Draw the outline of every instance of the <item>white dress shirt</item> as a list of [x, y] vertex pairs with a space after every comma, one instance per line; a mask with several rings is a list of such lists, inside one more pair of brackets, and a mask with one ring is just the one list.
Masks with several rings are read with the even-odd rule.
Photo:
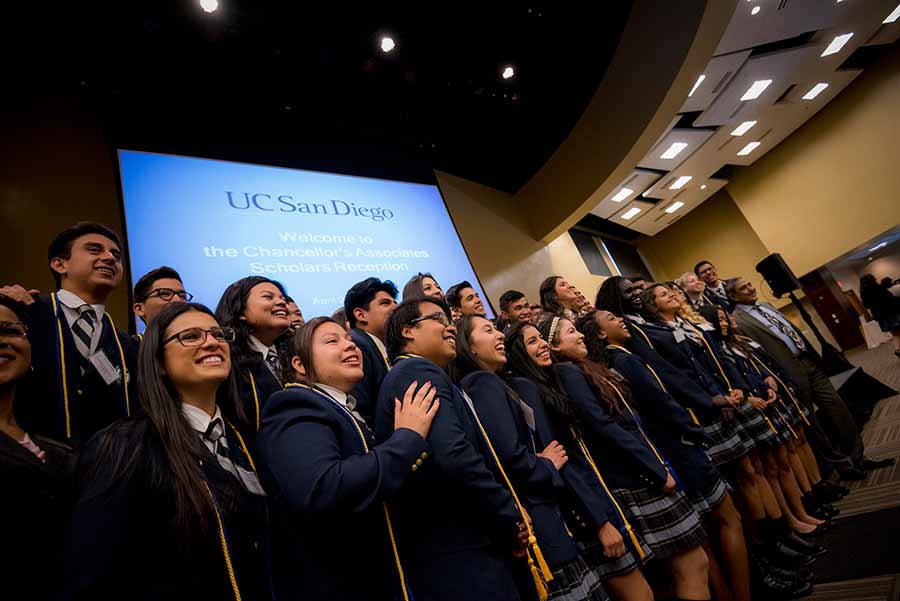
[[315, 387], [330, 397], [350, 413], [360, 422], [365, 424], [365, 420], [355, 411], [356, 403], [355, 398], [344, 392], [336, 388], [316, 382]]
[[205, 411], [191, 404], [182, 403], [181, 408], [184, 415], [192, 428], [200, 434], [204, 443], [211, 452], [215, 454], [215, 443], [203, 435], [207, 430], [211, 422], [215, 420], [222, 420], [222, 426], [224, 429], [225, 423], [217, 404], [215, 413], [212, 417]]
[[[80, 317], [79, 308], [87, 303], [75, 294], [65, 289], [60, 289], [57, 293], [57, 297], [63, 313], [70, 329], [78, 319]], [[95, 326], [91, 341], [91, 352], [95, 351], [98, 347], [103, 328], [103, 317], [105, 313], [105, 304], [91, 304], [96, 316]]]
[[380, 338], [366, 331], [364, 332], [373, 340], [377, 347], [380, 351], [385, 361], [389, 367], [389, 362], [387, 358], [387, 350], [385, 345]]

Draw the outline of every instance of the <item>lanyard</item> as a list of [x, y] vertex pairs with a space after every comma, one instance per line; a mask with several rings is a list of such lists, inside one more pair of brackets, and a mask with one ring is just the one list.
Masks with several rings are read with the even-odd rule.
[[[60, 316], [59, 301], [56, 292], [50, 296], [57, 332], [55, 341], [59, 368], [60, 396], [63, 404], [64, 424], [65, 433], [67, 438], [71, 438], [71, 424], [66, 365], [64, 341]], [[127, 368], [122, 345], [112, 318], [108, 313], [104, 313], [104, 317], [107, 318], [117, 346], [122, 371], [121, 380], [125, 413], [126, 418], [130, 416], [130, 401], [127, 382], [128, 378]]]
[[[410, 601], [412, 595], [408, 588], [401, 563], [388, 509], [387, 505], [384, 501], [382, 505], [386, 524], [393, 555], [398, 574], [401, 591], [404, 601]], [[358, 422], [348, 410], [329, 395], [322, 391], [314, 387], [298, 383], [287, 383], [284, 388], [295, 387], [308, 389], [326, 398], [340, 408], [354, 426], [358, 434], [365, 453], [369, 453], [369, 448], [364, 434]]]

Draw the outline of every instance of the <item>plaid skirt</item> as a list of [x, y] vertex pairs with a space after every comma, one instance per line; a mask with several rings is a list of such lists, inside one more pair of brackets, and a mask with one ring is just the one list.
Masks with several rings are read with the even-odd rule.
[[806, 423], [804, 417], [808, 419], [810, 415], [810, 410], [800, 402], [795, 403], [790, 397], [779, 397], [779, 400], [773, 406], [777, 407], [780, 412], [790, 424], [793, 428], [806, 428]]
[[650, 548], [657, 559], [664, 559], [699, 546], [704, 542], [706, 535], [698, 513], [694, 511], [686, 495], [680, 490], [672, 494], [667, 494], [647, 488], [638, 489], [615, 489], [613, 493], [629, 520], [633, 529]]
[[716, 466], [724, 465], [735, 461], [751, 450], [746, 447], [735, 427], [736, 420], [728, 421], [720, 416], [702, 427], [711, 440], [711, 446], [707, 449], [707, 453], [712, 461]]
[[577, 542], [576, 545], [581, 556], [594, 573], [598, 575], [602, 581], [628, 573], [653, 557], [653, 552], [642, 539], [639, 534], [635, 533], [645, 558], [640, 559], [634, 548], [633, 543], [625, 533], [620, 531], [622, 535], [626, 551], [622, 557], [612, 558], [606, 556], [602, 545], [596, 539], [589, 542]]
[[702, 516], [709, 513], [723, 502], [730, 489], [729, 485], [721, 477], [711, 483], [707, 490], [686, 490], [687, 497], [695, 511]]
[[548, 601], [610, 601], [602, 585], [602, 581], [604, 577], [599, 570], [590, 568], [581, 556], [553, 571], [553, 579], [548, 584]]
[[768, 417], [751, 405], [748, 401], [744, 400], [736, 409], [735, 414], [738, 430], [747, 448], [754, 448], [758, 446], [768, 447], [777, 444], [778, 429], [773, 430], [766, 418]]

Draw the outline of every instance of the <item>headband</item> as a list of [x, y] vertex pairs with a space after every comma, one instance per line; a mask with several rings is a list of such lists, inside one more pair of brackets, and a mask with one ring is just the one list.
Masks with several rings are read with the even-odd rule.
[[560, 316], [554, 316], [552, 319], [551, 324], [548, 335], [548, 339], [547, 342], [551, 344], [553, 340], [556, 329], [560, 320]]

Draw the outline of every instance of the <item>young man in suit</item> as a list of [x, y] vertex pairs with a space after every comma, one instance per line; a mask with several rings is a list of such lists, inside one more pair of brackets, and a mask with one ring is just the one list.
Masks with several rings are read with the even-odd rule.
[[190, 302], [193, 296], [185, 290], [181, 276], [172, 267], [162, 266], [149, 272], [140, 278], [134, 286], [133, 297], [134, 301], [133, 308], [136, 317], [148, 325], [162, 309], [172, 302]]
[[510, 492], [497, 481], [486, 464], [487, 449], [471, 415], [470, 401], [451, 381], [445, 369], [456, 356], [455, 329], [451, 324], [449, 308], [438, 299], [414, 299], [402, 303], [390, 317], [386, 332], [387, 353], [394, 362], [382, 385], [376, 409], [375, 432], [377, 441], [385, 441], [394, 431], [395, 397], [400, 398], [412, 382], [430, 382], [436, 389], [440, 404], [427, 439], [431, 451], [428, 463], [417, 462], [411, 468], [414, 473], [394, 501], [395, 515], [402, 516], [395, 528], [411, 589], [418, 599], [433, 601], [514, 601], [518, 599], [512, 567], [512, 553], [523, 549], [523, 524]]
[[387, 320], [397, 305], [398, 288], [390, 281], [383, 281], [373, 277], [357, 283], [346, 293], [344, 308], [350, 327], [350, 336], [362, 352], [364, 377], [357, 384], [353, 392], [357, 410], [367, 423], [372, 424], [374, 408], [382, 382], [390, 367], [384, 340]]
[[846, 479], [864, 479], [865, 471], [893, 464], [893, 460], [873, 461], [863, 456], [863, 443], [856, 424], [845, 404], [821, 367], [821, 358], [809, 342], [792, 323], [770, 304], [760, 303], [756, 289], [748, 280], [739, 277], [727, 280], [725, 287], [735, 306], [734, 318], [742, 332], [764, 348], [781, 366], [797, 386], [799, 399], [808, 407], [818, 407], [818, 412], [812, 412], [813, 422], [809, 430], [810, 443], [820, 459]]
[[[123, 274], [122, 253], [118, 235], [105, 225], [92, 222], [78, 222], [57, 235], [48, 248], [48, 261], [58, 292], [30, 298], [31, 326], [29, 334], [33, 348], [33, 374], [22, 393], [31, 400], [21, 407], [20, 418], [29, 431], [58, 440], [72, 439], [82, 443], [95, 432], [118, 419], [132, 414], [137, 407], [137, 399], [129, 392], [129, 384], [134, 382], [133, 366], [126, 360], [131, 342], [127, 334], [117, 328], [105, 309], [108, 296], [120, 284]], [[0, 288], [0, 293], [28, 297], [30, 292], [18, 286]]]
[[452, 310], [456, 311], [461, 315], [471, 314], [478, 315], [485, 315], [485, 309], [478, 293], [468, 281], [463, 281], [447, 289], [446, 300]]
[[707, 300], [723, 308], [729, 312], [734, 311], [734, 306], [725, 289], [725, 282], [720, 280], [715, 266], [706, 259], [697, 263], [694, 267], [694, 273], [706, 284], [706, 288], [703, 293]]

